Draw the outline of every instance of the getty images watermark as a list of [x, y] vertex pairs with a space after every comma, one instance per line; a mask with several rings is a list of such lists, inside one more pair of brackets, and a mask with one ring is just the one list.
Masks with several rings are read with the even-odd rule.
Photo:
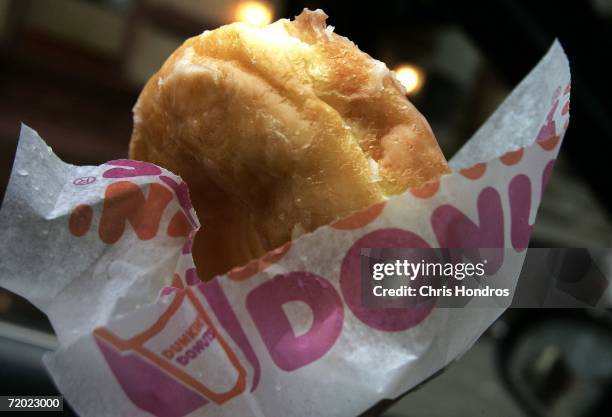
[[530, 248], [526, 253], [518, 253], [512, 249], [495, 248], [479, 249], [423, 249], [373, 248], [361, 250], [361, 289], [363, 307], [372, 308], [443, 307], [448, 308], [475, 307], [552, 308], [609, 308], [612, 304], [612, 290], [609, 284], [612, 270], [612, 251], [607, 249], [561, 248]]

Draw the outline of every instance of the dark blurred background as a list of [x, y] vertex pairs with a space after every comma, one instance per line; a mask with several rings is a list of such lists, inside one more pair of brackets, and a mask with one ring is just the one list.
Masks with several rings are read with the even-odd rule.
[[[480, 2], [444, 0], [400, 0], [369, 2], [341, 1], [103, 0], [0, 0], [0, 197], [7, 185], [21, 121], [36, 129], [62, 159], [74, 164], [96, 164], [126, 156], [132, 125], [132, 107], [143, 84], [185, 38], [236, 20], [249, 20], [253, 25], [298, 14], [304, 7], [324, 9], [337, 33], [349, 37], [363, 50], [396, 70], [409, 91], [409, 97], [429, 120], [448, 159], [452, 156], [537, 62], [555, 38], [559, 38], [570, 59], [572, 70], [571, 121], [554, 174], [541, 206], [531, 245], [546, 247], [609, 247], [612, 239], [612, 198], [609, 168], [612, 151], [612, 68], [612, 0], [589, 0], [566, 2], [493, 0]], [[471, 350], [440, 375], [385, 410], [385, 416], [609, 416], [607, 401], [612, 400], [612, 335], [609, 314], [575, 310], [516, 310], [507, 312]], [[46, 318], [24, 300], [0, 288], [0, 394], [42, 395], [56, 392], [40, 363], [41, 354], [57, 345]]]

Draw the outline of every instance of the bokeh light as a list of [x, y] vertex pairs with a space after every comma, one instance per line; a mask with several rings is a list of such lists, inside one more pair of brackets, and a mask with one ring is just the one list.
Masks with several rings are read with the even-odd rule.
[[422, 69], [410, 64], [404, 64], [399, 66], [394, 70], [397, 78], [399, 82], [403, 85], [406, 90], [407, 94], [414, 94], [418, 93], [421, 89], [424, 81], [424, 74]]
[[243, 22], [260, 27], [271, 23], [273, 16], [273, 10], [271, 6], [266, 3], [257, 1], [245, 1], [238, 4], [235, 10], [234, 16], [234, 20]]

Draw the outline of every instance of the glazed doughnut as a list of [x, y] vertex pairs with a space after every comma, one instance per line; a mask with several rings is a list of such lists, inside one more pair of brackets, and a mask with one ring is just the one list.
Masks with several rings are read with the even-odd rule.
[[186, 181], [202, 227], [195, 240], [193, 254], [200, 277], [206, 279], [248, 262], [298, 236], [386, 198], [449, 172], [446, 161], [426, 120], [407, 99], [403, 88], [383, 63], [362, 52], [351, 41], [334, 33], [323, 12], [305, 10], [292, 21], [282, 19], [260, 29], [243, 23], [233, 23], [189, 39], [175, 51], [145, 86], [134, 109], [134, 126], [129, 153], [131, 158], [155, 163], [177, 173]]

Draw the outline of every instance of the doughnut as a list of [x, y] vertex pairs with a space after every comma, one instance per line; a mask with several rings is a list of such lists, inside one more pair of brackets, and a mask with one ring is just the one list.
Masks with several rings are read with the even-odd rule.
[[134, 126], [129, 149], [129, 158], [155, 163], [181, 176], [188, 185], [192, 201], [202, 226], [194, 241], [193, 256], [200, 278], [208, 279], [244, 264], [297, 237], [412, 187], [416, 187], [449, 172], [448, 165], [426, 120], [408, 100], [404, 89], [386, 65], [363, 52], [347, 38], [335, 34], [333, 26], [327, 26], [325, 12], [305, 10], [293, 20], [282, 19], [261, 28], [242, 23], [233, 23], [188, 39], [167, 60], [145, 85], [134, 108]]

